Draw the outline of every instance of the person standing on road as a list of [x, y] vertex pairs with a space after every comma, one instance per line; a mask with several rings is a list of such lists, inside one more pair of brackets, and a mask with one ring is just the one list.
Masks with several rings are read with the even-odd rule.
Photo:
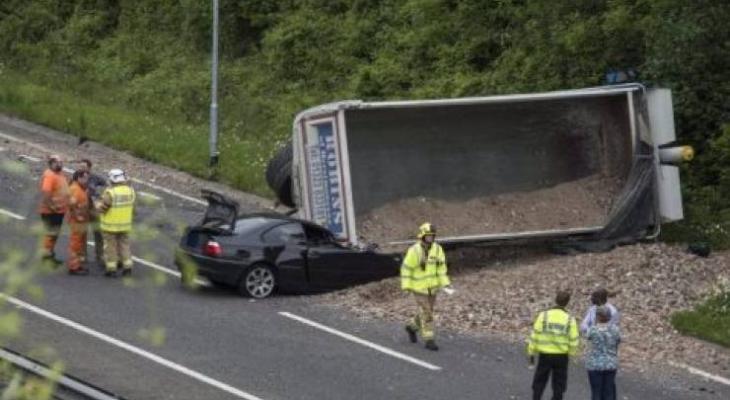
[[122, 169], [111, 169], [108, 175], [111, 186], [105, 190], [97, 207], [100, 213], [100, 225], [103, 237], [104, 247], [104, 257], [106, 270], [105, 275], [111, 277], [116, 275], [117, 265], [121, 261], [123, 275], [131, 275], [133, 262], [132, 263], [129, 239], [129, 234], [132, 228], [134, 205], [136, 196], [134, 190], [127, 183], [127, 177]]
[[45, 232], [42, 244], [42, 256], [44, 263], [51, 263], [53, 267], [57, 267], [63, 263], [55, 257], [55, 245], [60, 234], [64, 217], [67, 211], [69, 196], [69, 191], [67, 179], [63, 172], [63, 161], [59, 155], [51, 155], [48, 159], [48, 169], [45, 170], [40, 180], [41, 202], [39, 207], [39, 211], [44, 227]]
[[[92, 170], [93, 163], [88, 159], [81, 159], [79, 163], [77, 170], [86, 170], [89, 174], [88, 181], [86, 189], [89, 200], [90, 217], [89, 222], [93, 233], [96, 262], [100, 268], [105, 269], [103, 246], [103, 239], [100, 227], [99, 218], [97, 211], [93, 205], [100, 201], [101, 195], [106, 187], [106, 181], [103, 177], [93, 173]], [[84, 254], [86, 254], [86, 246], [84, 246]]]
[[541, 399], [548, 380], [552, 376], [553, 400], [561, 400], [567, 387], [568, 367], [569, 357], [577, 354], [579, 342], [578, 328], [576, 320], [565, 310], [571, 298], [570, 292], [561, 290], [557, 294], [555, 300], [556, 306], [548, 310], [539, 313], [536, 318], [528, 342], [527, 352], [530, 358], [530, 364], [534, 364], [534, 357], [539, 356], [532, 384], [533, 400]]
[[586, 368], [588, 372], [592, 400], [615, 400], [617, 396], [616, 392], [615, 379], [618, 366], [618, 347], [621, 341], [621, 336], [618, 326], [611, 322], [611, 309], [606, 306], [600, 306], [595, 310], [596, 323], [587, 330], [586, 337], [591, 346], [586, 359]]
[[412, 320], [405, 328], [411, 342], [416, 344], [419, 331], [426, 348], [433, 351], [438, 351], [434, 338], [434, 309], [437, 291], [450, 285], [450, 281], [447, 272], [446, 258], [443, 248], [435, 242], [436, 230], [432, 224], [425, 223], [420, 226], [418, 236], [419, 240], [408, 249], [401, 266], [401, 290], [412, 293], [417, 306], [417, 313]]
[[89, 200], [86, 189], [89, 178], [89, 173], [84, 170], [77, 170], [73, 175], [69, 190], [70, 190], [70, 197], [67, 217], [70, 229], [68, 269], [69, 274], [76, 275], [88, 275], [88, 270], [84, 267], [86, 252], [86, 242], [88, 226], [90, 214]]
[[610, 324], [618, 325], [620, 318], [619, 312], [616, 307], [608, 302], [608, 291], [602, 287], [595, 290], [591, 295], [591, 299], [592, 305], [588, 310], [580, 326], [581, 333], [585, 335], [590, 327], [594, 325], [597, 321], [596, 314], [597, 307], [603, 306], [607, 307], [610, 313]]

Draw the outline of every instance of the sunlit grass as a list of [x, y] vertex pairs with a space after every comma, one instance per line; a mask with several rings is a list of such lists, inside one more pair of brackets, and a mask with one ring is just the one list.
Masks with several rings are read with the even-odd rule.
[[[131, 109], [123, 104], [115, 103], [110, 89], [100, 87], [94, 98], [86, 98], [72, 92], [35, 84], [17, 74], [6, 71], [0, 75], [0, 111], [8, 113], [77, 136], [82, 136], [120, 150], [127, 151], [142, 158], [187, 172], [199, 177], [211, 177], [209, 163], [209, 129], [207, 124], [196, 125], [163, 115], [155, 115]], [[221, 154], [217, 179], [242, 190], [267, 196], [271, 194], [264, 180], [264, 168], [275, 143], [254, 138], [246, 139], [228, 132], [220, 131], [219, 150]]]

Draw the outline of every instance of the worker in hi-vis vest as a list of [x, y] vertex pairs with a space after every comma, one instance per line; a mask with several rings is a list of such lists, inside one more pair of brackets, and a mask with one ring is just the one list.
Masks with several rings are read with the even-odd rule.
[[100, 228], [103, 236], [104, 258], [106, 270], [105, 275], [109, 277], [116, 276], [117, 266], [121, 261], [123, 275], [131, 274], [133, 264], [131, 254], [129, 239], [129, 234], [132, 228], [132, 224], [135, 198], [135, 191], [128, 184], [126, 174], [120, 169], [111, 169], [108, 175], [111, 186], [104, 191], [97, 207], [100, 214]]
[[539, 355], [532, 385], [533, 395], [534, 400], [540, 400], [548, 380], [552, 379], [553, 400], [561, 400], [567, 387], [568, 366], [569, 356], [577, 355], [579, 343], [578, 325], [575, 318], [569, 314], [566, 308], [571, 298], [570, 291], [559, 291], [556, 296], [554, 307], [539, 313], [535, 319], [531, 333], [528, 339], [527, 351], [530, 358], [530, 364], [534, 365], [536, 355]]
[[438, 348], [434, 339], [434, 307], [438, 291], [450, 285], [450, 281], [447, 275], [447, 267], [445, 254], [443, 248], [435, 241], [436, 233], [435, 227], [429, 223], [425, 223], [420, 226], [418, 234], [418, 242], [414, 244], [408, 249], [401, 266], [401, 286], [402, 290], [412, 293], [417, 306], [417, 313], [405, 328], [411, 342], [416, 343], [419, 332], [427, 349], [437, 352]]

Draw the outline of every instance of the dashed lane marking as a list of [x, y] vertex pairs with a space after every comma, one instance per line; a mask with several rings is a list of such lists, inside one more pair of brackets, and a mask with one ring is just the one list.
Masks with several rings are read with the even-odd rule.
[[683, 363], [677, 362], [669, 361], [669, 364], [679, 368], [685, 369], [692, 374], [700, 376], [713, 381], [719, 383], [730, 386], [730, 379], [717, 375], [715, 375], [697, 368], [688, 365]]
[[22, 160], [27, 160], [33, 162], [39, 162], [43, 161], [39, 158], [24, 154], [22, 154], [17, 157]]
[[66, 318], [50, 312], [6, 294], [0, 292], [0, 296], [8, 302], [20, 308], [86, 334], [114, 346], [122, 349], [180, 373], [205, 384], [209, 385], [242, 399], [249, 400], [262, 400], [261, 398], [179, 364], [113, 337]]
[[23, 216], [9, 211], [8, 210], [0, 209], [0, 214], [2, 214], [10, 217], [16, 219], [20, 220], [24, 220], [27, 219]]
[[433, 371], [438, 371], [442, 369], [441, 367], [435, 365], [418, 359], [396, 351], [381, 345], [359, 338], [355, 336], [335, 329], [297, 315], [287, 312], [279, 312], [280, 315], [342, 338], [385, 354]]

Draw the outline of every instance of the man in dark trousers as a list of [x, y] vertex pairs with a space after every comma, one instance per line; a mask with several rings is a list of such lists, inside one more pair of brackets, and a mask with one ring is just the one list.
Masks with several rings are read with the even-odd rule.
[[107, 185], [106, 179], [92, 172], [92, 162], [88, 159], [81, 159], [78, 164], [77, 170], [81, 171], [85, 171], [89, 173], [89, 178], [86, 188], [90, 206], [90, 219], [89, 223], [93, 232], [95, 256], [95, 261], [100, 268], [105, 269], [103, 246], [103, 238], [101, 233], [98, 213], [94, 206], [95, 203], [101, 200], [101, 195], [104, 191]]
[[557, 294], [555, 300], [556, 305], [550, 309], [539, 313], [536, 318], [529, 338], [527, 351], [530, 358], [530, 363], [534, 364], [535, 355], [539, 357], [532, 385], [533, 395], [533, 400], [540, 400], [548, 380], [552, 374], [553, 400], [561, 400], [567, 387], [567, 381], [569, 357], [577, 354], [579, 342], [578, 327], [575, 318], [568, 313], [566, 309], [571, 297], [570, 292], [561, 290]]

